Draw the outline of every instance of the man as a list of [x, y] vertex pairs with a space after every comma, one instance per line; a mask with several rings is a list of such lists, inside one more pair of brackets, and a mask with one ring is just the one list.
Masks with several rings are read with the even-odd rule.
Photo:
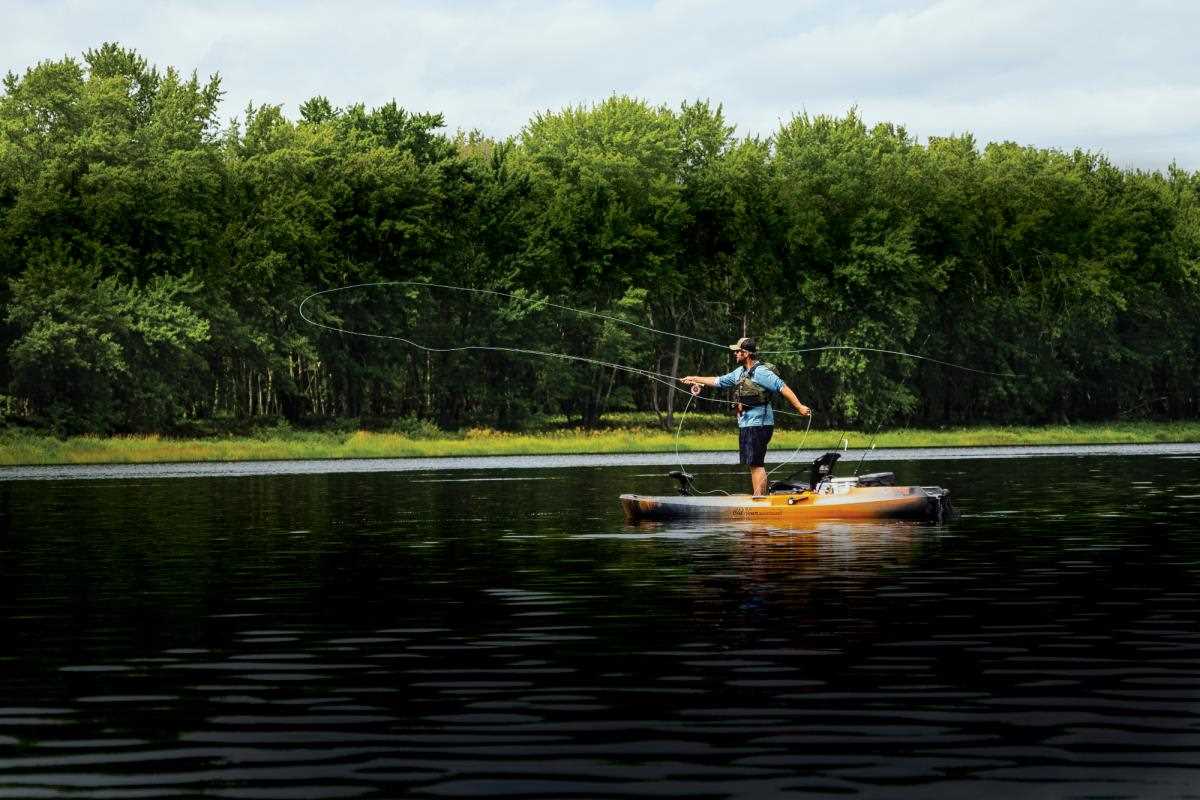
[[740, 338], [736, 344], [729, 345], [739, 366], [731, 372], [718, 377], [686, 376], [680, 380], [684, 383], [698, 387], [702, 385], [725, 389], [734, 388], [739, 427], [739, 463], [749, 466], [753, 492], [757, 497], [768, 494], [768, 480], [764, 465], [766, 449], [773, 433], [774, 416], [771, 401], [775, 394], [781, 394], [803, 416], [811, 415], [811, 409], [799, 401], [793, 391], [774, 373], [756, 360], [756, 341], [751, 338]]

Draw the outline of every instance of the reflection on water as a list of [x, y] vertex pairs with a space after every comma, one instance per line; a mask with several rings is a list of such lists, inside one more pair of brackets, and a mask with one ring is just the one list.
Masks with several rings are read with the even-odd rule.
[[[127, 797], [660, 796], [768, 797], [773, 795], [1148, 797], [1185, 795], [1200, 781], [1195, 730], [1200, 727], [1199, 476], [1189, 458], [1141, 457], [886, 464], [905, 482], [949, 485], [964, 518], [951, 524], [816, 522], [794, 528], [733, 523], [625, 524], [615, 498], [623, 491], [668, 492], [667, 480], [638, 467], [440, 474], [436, 472], [0, 483], [0, 797]], [[732, 487], [745, 478], [713, 466], [707, 481]]]

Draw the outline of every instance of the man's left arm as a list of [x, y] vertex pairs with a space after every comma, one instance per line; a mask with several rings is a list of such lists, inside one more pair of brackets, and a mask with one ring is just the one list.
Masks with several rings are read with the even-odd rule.
[[807, 406], [800, 402], [794, 392], [785, 383], [778, 393], [785, 398], [800, 415], [807, 416], [811, 416], [811, 409]]
[[756, 374], [754, 380], [769, 391], [779, 394], [785, 398], [800, 415], [807, 416], [811, 415], [811, 409], [800, 402], [792, 390], [773, 372], [769, 370], [762, 370], [760, 374]]

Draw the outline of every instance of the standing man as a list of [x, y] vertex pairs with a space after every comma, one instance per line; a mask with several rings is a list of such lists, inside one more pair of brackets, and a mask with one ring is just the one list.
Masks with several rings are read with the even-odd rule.
[[780, 394], [803, 416], [811, 415], [811, 409], [800, 402], [792, 390], [773, 372], [756, 360], [756, 341], [751, 338], [740, 338], [736, 344], [729, 345], [739, 366], [727, 374], [717, 377], [688, 376], [681, 379], [682, 383], [697, 386], [705, 385], [724, 389], [733, 388], [739, 427], [739, 463], [749, 466], [753, 492], [757, 497], [768, 494], [768, 481], [764, 464], [767, 447], [773, 433], [774, 416], [771, 401], [775, 394]]

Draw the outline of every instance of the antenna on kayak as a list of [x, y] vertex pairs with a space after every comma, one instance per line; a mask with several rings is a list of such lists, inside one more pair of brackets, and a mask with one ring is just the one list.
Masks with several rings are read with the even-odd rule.
[[[875, 443], [881, 429], [883, 422], [887, 417], [890, 412], [899, 392], [893, 393], [884, 412], [880, 417], [875, 430], [870, 441], [868, 448], [864, 449], [862, 456], [854, 471], [854, 475], [857, 476], [864, 463], [869, 452], [875, 450]], [[900, 385], [900, 391], [905, 390], [911, 372], [903, 377], [904, 378]], [[923, 350], [929, 339], [929, 335], [927, 335], [921, 346]]]

